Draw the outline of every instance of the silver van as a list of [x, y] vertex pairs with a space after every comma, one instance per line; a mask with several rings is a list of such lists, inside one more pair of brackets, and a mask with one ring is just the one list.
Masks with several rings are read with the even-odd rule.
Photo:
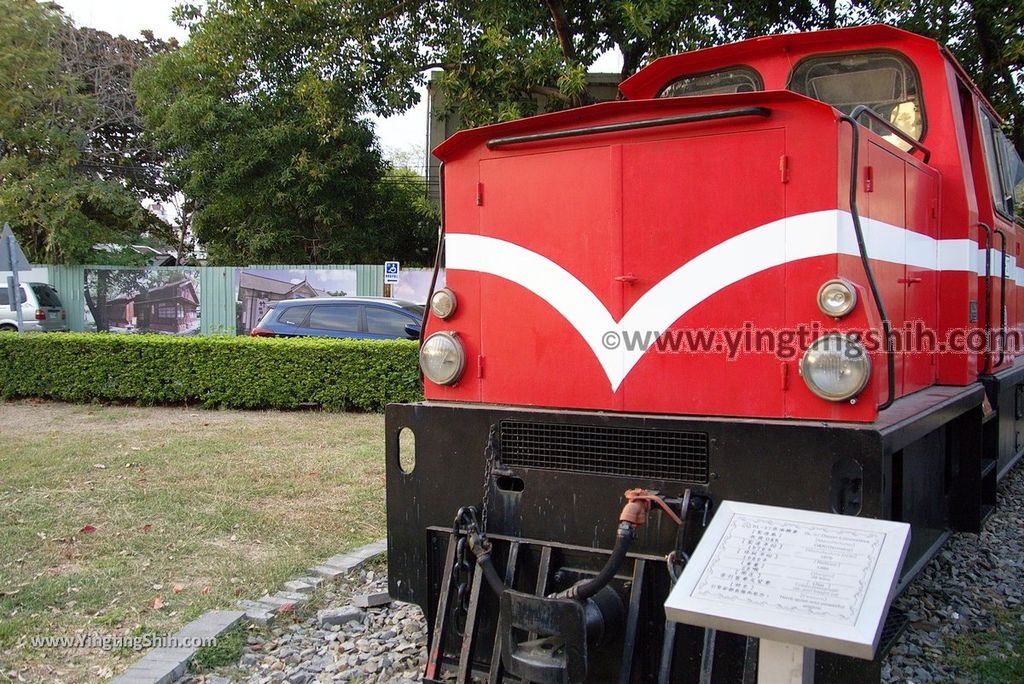
[[[21, 309], [25, 331], [67, 331], [66, 312], [56, 290], [46, 283], [31, 282], [20, 284], [20, 295]], [[11, 310], [9, 299], [9, 291], [5, 283], [0, 283], [0, 332], [18, 332], [16, 312]]]

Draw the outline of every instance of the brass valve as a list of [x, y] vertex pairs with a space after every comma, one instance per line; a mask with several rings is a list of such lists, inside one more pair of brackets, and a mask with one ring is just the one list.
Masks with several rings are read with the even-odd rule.
[[648, 514], [651, 508], [652, 503], [657, 504], [678, 526], [683, 524], [681, 519], [657, 493], [649, 490], [637, 488], [628, 490], [624, 494], [627, 502], [620, 514], [619, 522], [625, 522], [637, 527], [646, 523]]

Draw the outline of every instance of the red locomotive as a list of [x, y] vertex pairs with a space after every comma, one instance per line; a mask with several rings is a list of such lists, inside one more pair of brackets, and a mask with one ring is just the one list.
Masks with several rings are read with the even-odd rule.
[[[659, 59], [620, 85], [625, 99], [457, 133], [434, 151], [443, 166], [445, 288], [433, 293], [421, 353], [426, 402], [387, 408], [387, 496], [391, 595], [423, 606], [431, 626], [427, 681], [448, 672], [543, 682], [610, 681], [739, 681], [750, 674], [752, 639], [666, 625], [662, 607], [673, 577], [722, 499], [906, 521], [912, 525], [912, 548], [900, 581], [904, 588], [954, 530], [977, 531], [995, 501], [997, 483], [1024, 451], [1024, 360], [1018, 360], [1024, 315], [1021, 226], [1014, 212], [1024, 193], [1021, 159], [1000, 130], [998, 116], [950, 53], [934, 41], [882, 25], [762, 38]], [[816, 667], [826, 682], [877, 679], [881, 652], [873, 663], [821, 656]], [[415, 467], [399, 460], [400, 432], [415, 433]]]

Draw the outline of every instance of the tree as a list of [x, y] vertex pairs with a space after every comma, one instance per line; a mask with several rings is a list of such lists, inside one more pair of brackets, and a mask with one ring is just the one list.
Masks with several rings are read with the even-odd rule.
[[1017, 3], [1006, 4], [987, 0], [926, 0], [919, 2], [904, 0], [880, 0], [877, 10], [881, 19], [912, 31], [933, 37], [952, 51], [1006, 121], [1006, 132], [1019, 150], [1024, 150], [1024, 5]]
[[367, 98], [378, 98], [367, 81], [358, 79], [355, 66], [341, 64], [326, 52], [346, 27], [326, 3], [309, 0], [293, 2], [262, 2], [255, 0], [214, 0], [203, 11], [187, 6], [179, 9], [178, 19], [192, 30], [189, 42], [179, 50], [158, 56], [150, 67], [141, 71], [134, 82], [144, 117], [161, 149], [173, 157], [166, 170], [192, 204], [192, 231], [208, 250], [211, 263], [338, 263], [376, 261], [419, 242], [421, 216], [402, 185], [389, 175], [369, 122], [361, 118]]
[[[812, 0], [803, 0], [796, 4], [737, 0], [728, 4], [683, 0], [538, 0], [469, 2], [464, 0], [407, 0], [396, 5], [385, 1], [353, 3], [337, 1], [357, 27], [348, 33], [360, 49], [349, 47], [345, 52], [372, 52], [372, 42], [360, 36], [385, 36], [391, 58], [405, 60], [401, 69], [395, 73], [421, 84], [426, 69], [439, 68], [444, 72], [437, 83], [451, 112], [456, 110], [463, 125], [474, 126], [587, 103], [587, 71], [601, 54], [614, 49], [623, 56], [622, 78], [626, 78], [655, 57], [783, 29], [805, 29], [836, 20], [834, 11]], [[371, 60], [366, 67], [375, 82], [390, 83], [385, 75], [376, 73], [389, 61]]]
[[423, 266], [433, 264], [440, 218], [438, 209], [428, 198], [426, 190], [426, 178], [419, 173], [407, 168], [393, 168], [388, 170], [378, 184], [380, 202], [373, 212], [371, 223], [401, 229], [381, 231], [363, 250], [369, 263], [378, 263], [393, 259], [412, 266]]
[[0, 12], [5, 18], [0, 27], [0, 215], [11, 224], [30, 259], [37, 262], [56, 263], [87, 262], [93, 255], [92, 246], [99, 242], [124, 243], [163, 224], [143, 208], [121, 178], [86, 161], [96, 141], [92, 126], [101, 110], [83, 81], [68, 67], [59, 49], [69, 31], [75, 30], [57, 8], [27, 0], [0, 0]]
[[61, 22], [51, 41], [59, 54], [62, 72], [73, 75], [80, 83], [80, 90], [92, 103], [88, 115], [82, 122], [85, 138], [80, 148], [78, 167], [116, 176], [136, 197], [166, 200], [174, 194], [174, 190], [162, 177], [161, 168], [164, 161], [147, 140], [131, 86], [133, 75], [155, 55], [176, 49], [178, 45], [175, 39], [168, 41], [155, 38], [150, 31], [143, 31], [144, 40], [134, 40], [86, 27], [76, 27], [68, 22]]
[[659, 56], [777, 32], [812, 30], [883, 21], [931, 36], [950, 47], [1005, 117], [1019, 147], [1024, 144], [1024, 5], [986, 0], [849, 0], [733, 0], [727, 3], [690, 0], [522, 0], [517, 2], [452, 0], [379, 0], [360, 3], [332, 0], [337, 16], [348, 16], [353, 27], [344, 41], [331, 45], [331, 50], [346, 59], [365, 53], [362, 67], [370, 83], [386, 85], [387, 104], [408, 99], [401, 82], [422, 83], [424, 71], [432, 67], [445, 70], [438, 83], [448, 107], [467, 125], [479, 125], [532, 114], [541, 110], [576, 106], [586, 101], [585, 73], [600, 54], [616, 49], [623, 57], [622, 79]]

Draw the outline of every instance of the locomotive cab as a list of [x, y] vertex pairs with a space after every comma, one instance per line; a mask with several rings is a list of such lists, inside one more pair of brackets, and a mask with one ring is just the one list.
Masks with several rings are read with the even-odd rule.
[[[619, 86], [626, 99], [460, 132], [434, 150], [443, 166], [445, 289], [433, 295], [421, 352], [426, 401], [386, 409], [390, 594], [423, 607], [431, 627], [426, 680], [437, 681], [447, 672], [542, 681], [696, 681], [710, 667], [714, 681], [740, 681], [753, 665], [756, 640], [666, 623], [662, 606], [676, 574], [721, 500], [732, 500], [908, 522], [913, 536], [899, 586], [904, 588], [954, 530], [976, 531], [995, 502], [996, 484], [1024, 450], [1024, 364], [1013, 341], [1024, 315], [1013, 195], [1020, 192], [1019, 157], [998, 130], [994, 112], [949, 54], [933, 41], [886, 26], [768, 37], [659, 59]], [[873, 662], [822, 656], [816, 664], [823, 681], [877, 680], [884, 647]], [[415, 433], [415, 468], [403, 469], [399, 460], [399, 433]]]

